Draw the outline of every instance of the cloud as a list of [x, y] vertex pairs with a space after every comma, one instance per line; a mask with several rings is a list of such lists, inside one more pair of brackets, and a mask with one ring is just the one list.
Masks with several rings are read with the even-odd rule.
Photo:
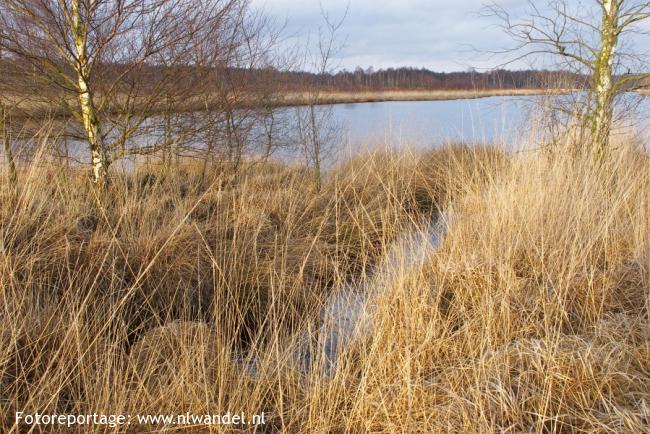
[[[488, 19], [478, 16], [484, 0], [465, 0], [457, 2], [442, 0], [351, 0], [347, 18], [338, 36], [345, 41], [344, 47], [337, 55], [337, 62], [342, 67], [352, 69], [357, 66], [381, 68], [403, 66], [427, 67], [436, 70], [460, 70], [471, 66], [480, 67], [488, 66], [485, 61], [479, 61], [473, 48], [484, 50], [502, 48], [509, 42]], [[292, 42], [314, 40], [322, 23], [320, 0], [253, 0], [253, 7], [260, 7], [276, 20], [287, 23], [286, 32]], [[322, 0], [322, 7], [335, 21], [343, 15], [347, 4], [346, 0]]]
[[[334, 60], [339, 67], [353, 69], [357, 66], [380, 68], [405, 66], [424, 67], [439, 71], [463, 70], [470, 67], [483, 68], [495, 67], [503, 63], [506, 57], [490, 57], [489, 52], [501, 50], [513, 46], [513, 42], [497, 27], [495, 19], [481, 16], [480, 12], [487, 0], [350, 0], [348, 15], [338, 35], [346, 43]], [[253, 7], [262, 8], [274, 19], [281, 22], [286, 21], [287, 44], [306, 45], [306, 41], [314, 42], [322, 25], [321, 6], [335, 20], [344, 15], [348, 0], [252, 0]], [[520, 0], [497, 0], [499, 5], [505, 8], [515, 20], [529, 10], [527, 2]], [[572, 11], [593, 17], [595, 13], [578, 0], [567, 0]], [[633, 39], [629, 42], [636, 52], [647, 50], [647, 39]], [[511, 64], [510, 68], [524, 68], [549, 64], [545, 59], [532, 65], [529, 60]], [[544, 14], [546, 1], [533, 2]], [[645, 31], [650, 31], [650, 21], [643, 24]]]

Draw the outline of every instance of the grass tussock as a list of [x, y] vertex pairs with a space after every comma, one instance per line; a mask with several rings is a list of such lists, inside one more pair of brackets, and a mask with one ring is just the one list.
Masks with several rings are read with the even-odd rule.
[[355, 397], [357, 429], [362, 430], [371, 419], [373, 430], [389, 431], [522, 432], [646, 432], [650, 427], [648, 400], [650, 327], [647, 316], [650, 298], [650, 208], [650, 168], [646, 154], [627, 149], [614, 155], [604, 175], [589, 163], [560, 158], [527, 157], [514, 161], [507, 175], [486, 187], [467, 194], [449, 206], [452, 224], [439, 252], [419, 268], [403, 271], [377, 303], [376, 334], [361, 358], [364, 362], [358, 385], [360, 398]]
[[[112, 180], [111, 190], [98, 196], [81, 175], [36, 165], [22, 169], [17, 192], [1, 183], [0, 325], [0, 422], [4, 431], [13, 427], [15, 411], [124, 414], [265, 412], [269, 432], [644, 432], [650, 428], [650, 321], [650, 163], [646, 153], [623, 144], [610, 154], [604, 169], [567, 157], [560, 151], [545, 155], [508, 156], [489, 148], [452, 146], [421, 155], [382, 153], [361, 156], [334, 169], [316, 192], [307, 171], [273, 163], [249, 165], [234, 174], [227, 165], [213, 166], [206, 177], [195, 164], [185, 163], [175, 168], [145, 164]], [[327, 297], [345, 285], [373, 282], [386, 275], [380, 291], [370, 287], [371, 330], [346, 345], [330, 374], [296, 369], [296, 348], [319, 327], [319, 312]], [[400, 236], [443, 212], [450, 219], [444, 241], [424, 262], [393, 261], [388, 274], [382, 259]], [[139, 432], [161, 427], [79, 426], [77, 432]], [[253, 432], [253, 426], [194, 426], [185, 430], [222, 432], [234, 428]]]

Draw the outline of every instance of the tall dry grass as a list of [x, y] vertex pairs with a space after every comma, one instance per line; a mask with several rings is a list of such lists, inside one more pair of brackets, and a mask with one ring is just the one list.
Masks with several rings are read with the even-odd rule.
[[[254, 164], [234, 175], [225, 164], [213, 167], [207, 179], [201, 179], [198, 168], [187, 162], [171, 171], [155, 165], [139, 165], [132, 173], [116, 176], [109, 192], [99, 198], [81, 175], [37, 164], [21, 169], [21, 187], [15, 192], [2, 182], [0, 277], [2, 343], [0, 355], [2, 430], [17, 432], [13, 412], [126, 414], [266, 412], [268, 432], [562, 432], [639, 432], [650, 429], [650, 349], [649, 296], [650, 244], [650, 165], [647, 154], [624, 143], [611, 154], [605, 172], [564, 156], [562, 151], [545, 155], [507, 156], [488, 148], [450, 147], [422, 155], [384, 153], [362, 156], [331, 171], [319, 193], [311, 187], [309, 172], [279, 164]], [[302, 369], [296, 355], [304, 337], [319, 328], [319, 312], [330, 293], [383, 272], [382, 259], [398, 236], [443, 211], [451, 218], [446, 237], [438, 251], [423, 263], [393, 260], [387, 283], [369, 302], [371, 332], [357, 336], [342, 352], [331, 374]], [[147, 432], [164, 427], [132, 426], [80, 426], [60, 432]], [[255, 426], [169, 427], [169, 429], [219, 432], [234, 429], [254, 432]], [[54, 432], [54, 427], [33, 427], [35, 432]]]
[[377, 302], [375, 334], [362, 352], [354, 386], [347, 377], [336, 378], [355, 390], [346, 423], [329, 429], [417, 432], [644, 432], [650, 431], [650, 317], [650, 167], [647, 153], [625, 146], [614, 153], [603, 173], [587, 161], [577, 161], [557, 155], [547, 159], [537, 155], [515, 159], [507, 172], [496, 181], [463, 196], [449, 207], [452, 222], [442, 248], [422, 267], [400, 270], [394, 282]]
[[[468, 99], [472, 99], [501, 96], [532, 96], [569, 94], [575, 90], [569, 89], [516, 88], [506, 89], [476, 89], [426, 90], [382, 90], [348, 91], [326, 90], [319, 92], [318, 104], [332, 104], [397, 101], [434, 101]], [[279, 105], [292, 106], [310, 104], [310, 92], [289, 92], [282, 95], [275, 103]]]

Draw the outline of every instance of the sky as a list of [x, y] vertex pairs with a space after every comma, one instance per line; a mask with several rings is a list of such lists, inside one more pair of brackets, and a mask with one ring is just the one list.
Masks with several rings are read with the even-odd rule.
[[[335, 66], [352, 70], [358, 66], [380, 68], [405, 66], [424, 67], [438, 71], [462, 71], [471, 68], [488, 68], [496, 66], [501, 62], [497, 59], [490, 59], [486, 51], [506, 48], [511, 41], [495, 26], [495, 21], [480, 15], [480, 11], [486, 0], [350, 0], [348, 14], [336, 37], [344, 46], [336, 55]], [[253, 6], [262, 9], [277, 22], [286, 23], [285, 33], [288, 44], [305, 44], [306, 40], [314, 41], [322, 24], [321, 5], [334, 21], [345, 15], [348, 0], [253, 0]], [[521, 0], [503, 0], [498, 3], [512, 11], [522, 4]]]

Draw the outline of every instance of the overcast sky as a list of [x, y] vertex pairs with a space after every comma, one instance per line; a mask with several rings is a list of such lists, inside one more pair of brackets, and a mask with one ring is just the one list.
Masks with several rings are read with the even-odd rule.
[[[490, 50], [504, 48], [510, 41], [494, 26], [495, 22], [478, 14], [486, 0], [350, 0], [350, 9], [340, 33], [340, 39], [345, 41], [345, 48], [339, 53], [338, 65], [353, 70], [356, 66], [381, 68], [403, 66], [425, 67], [439, 71], [465, 70], [469, 67], [492, 67], [499, 61], [482, 59], [471, 49]], [[286, 22], [286, 34], [295, 36], [297, 40], [306, 40], [310, 33], [313, 41], [322, 22], [320, 11], [321, 0], [253, 0], [253, 6], [262, 8], [277, 21]], [[340, 18], [344, 13], [348, 0], [322, 0], [323, 8], [334, 18]], [[521, 0], [503, 0], [498, 3], [512, 10], [522, 4]]]

